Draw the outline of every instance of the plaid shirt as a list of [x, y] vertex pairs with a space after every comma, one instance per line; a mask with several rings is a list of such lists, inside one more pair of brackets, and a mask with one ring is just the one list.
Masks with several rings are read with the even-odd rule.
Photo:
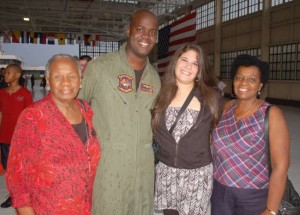
[[236, 120], [234, 116], [234, 112], [236, 105], [236, 101], [234, 101], [224, 113], [218, 125], [212, 134], [214, 169], [214, 179], [218, 181], [222, 184], [230, 187], [250, 189], [267, 189], [269, 180], [267, 162], [268, 164], [268, 159], [265, 153], [264, 117], [266, 108], [270, 104], [264, 102], [260, 108], [254, 113], [250, 117], [239, 120]]

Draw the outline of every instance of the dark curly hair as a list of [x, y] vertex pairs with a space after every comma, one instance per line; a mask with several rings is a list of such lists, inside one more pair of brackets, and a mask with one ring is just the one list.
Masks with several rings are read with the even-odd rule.
[[266, 62], [259, 60], [257, 57], [246, 54], [241, 54], [236, 57], [231, 66], [231, 79], [233, 80], [239, 68], [239, 67], [243, 66], [245, 67], [254, 66], [258, 68], [260, 72], [260, 80], [263, 85], [262, 90], [263, 88], [267, 82], [269, 77], [269, 64]]

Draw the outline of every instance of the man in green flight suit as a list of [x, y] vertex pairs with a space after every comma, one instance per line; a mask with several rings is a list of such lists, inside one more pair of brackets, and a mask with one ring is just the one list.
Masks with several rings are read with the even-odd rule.
[[93, 190], [93, 206], [92, 213], [95, 215], [148, 215], [153, 214], [154, 168], [154, 158], [152, 148], [152, 141], [151, 118], [150, 110], [155, 99], [160, 89], [160, 79], [158, 74], [149, 62], [148, 55], [156, 43], [158, 27], [158, 21], [156, 16], [152, 12], [145, 10], [139, 10], [133, 14], [127, 32], [128, 38], [127, 42], [122, 45], [119, 51], [107, 54], [89, 62], [82, 83], [83, 87], [78, 97], [91, 101], [94, 112], [94, 123], [98, 137], [101, 142], [101, 160], [99, 164]]

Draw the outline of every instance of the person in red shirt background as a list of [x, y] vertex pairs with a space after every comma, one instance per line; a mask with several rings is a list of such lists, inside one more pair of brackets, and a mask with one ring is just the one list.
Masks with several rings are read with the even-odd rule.
[[[7, 161], [9, 153], [11, 140], [17, 121], [18, 117], [23, 110], [33, 102], [31, 92], [19, 85], [19, 80], [22, 74], [22, 70], [20, 66], [16, 64], [11, 64], [6, 67], [6, 70], [4, 76], [5, 82], [8, 82], [8, 87], [0, 90], [0, 131], [1, 161], [4, 169], [6, 170], [7, 166]], [[11, 206], [11, 199], [9, 196], [6, 201], [1, 204], [1, 207], [6, 208]]]

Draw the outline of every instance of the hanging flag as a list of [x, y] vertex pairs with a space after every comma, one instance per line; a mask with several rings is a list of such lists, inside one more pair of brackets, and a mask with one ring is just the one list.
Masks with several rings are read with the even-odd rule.
[[3, 37], [3, 43], [11, 43], [11, 39], [12, 33], [11, 31], [4, 31], [2, 35]]
[[28, 43], [29, 41], [29, 32], [23, 32], [22, 30], [20, 37], [21, 35], [21, 43]]
[[29, 43], [34, 43], [34, 32], [30, 32], [29, 35]]
[[33, 43], [35, 44], [39, 43], [38, 42], [39, 33], [38, 32], [34, 32]]
[[55, 34], [53, 33], [48, 33], [47, 36], [49, 46], [50, 45], [54, 45], [55, 43]]
[[73, 46], [75, 38], [75, 34], [69, 33], [67, 35], [66, 33], [67, 44], [72, 44]]
[[77, 44], [81, 44], [83, 40], [83, 35], [81, 34], [76, 34], [76, 42]]
[[40, 39], [40, 44], [46, 44], [47, 40], [47, 34], [45, 33], [40, 33], [39, 37]]
[[20, 43], [20, 33], [21, 35], [20, 31], [13, 31], [12, 34], [12, 42], [15, 43]]
[[98, 46], [99, 44], [100, 39], [100, 35], [96, 34], [95, 35], [94, 33], [93, 38], [91, 42], [92, 46]]
[[95, 41], [100, 41], [100, 35], [96, 34], [95, 37]]
[[65, 34], [63, 33], [58, 33], [57, 36], [58, 41], [58, 45], [65, 45]]
[[86, 46], [90, 46], [91, 45], [91, 41], [92, 39], [90, 34], [84, 34], [84, 45]]
[[[165, 32], [165, 37], [166, 41], [168, 37], [168, 43], [166, 47], [167, 47], [168, 51], [168, 55], [166, 57], [165, 55], [166, 50], [163, 54], [164, 56], [159, 56], [158, 54], [158, 71], [161, 72], [165, 72], [166, 67], [169, 61], [169, 59], [179, 47], [186, 43], [193, 42], [195, 42], [196, 38], [196, 13], [194, 12], [178, 20], [171, 24], [169, 32], [169, 35], [166, 27]], [[158, 43], [159, 45], [161, 43], [159, 39]], [[158, 50], [160, 50], [160, 48], [158, 44]], [[165, 28], [161, 29], [162, 30]]]
[[27, 37], [27, 43], [31, 43], [30, 34], [32, 33], [28, 32], [26, 33]]

